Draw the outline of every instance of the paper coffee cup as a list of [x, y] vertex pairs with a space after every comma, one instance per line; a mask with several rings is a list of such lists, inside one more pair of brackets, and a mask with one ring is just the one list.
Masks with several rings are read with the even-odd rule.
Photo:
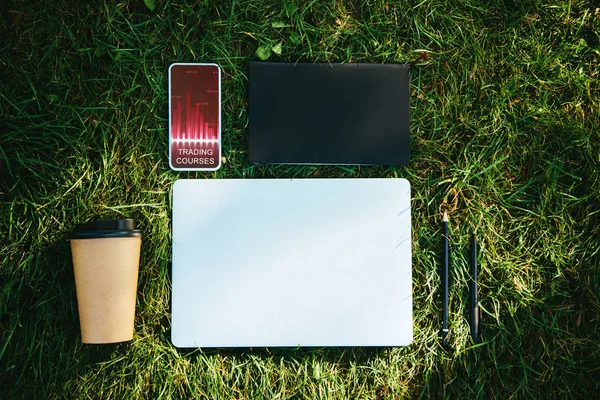
[[132, 219], [123, 220], [104, 220], [76, 226], [70, 241], [71, 245], [82, 339], [82, 343], [112, 343], [125, 341], [133, 339], [134, 319], [142, 233], [136, 228]]

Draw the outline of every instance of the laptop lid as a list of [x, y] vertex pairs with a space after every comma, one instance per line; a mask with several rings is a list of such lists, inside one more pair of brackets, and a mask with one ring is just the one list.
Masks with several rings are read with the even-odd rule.
[[249, 180], [178, 180], [173, 188], [172, 341], [178, 347], [370, 346], [402, 346], [412, 342], [412, 311], [410, 185], [405, 179], [343, 179]]

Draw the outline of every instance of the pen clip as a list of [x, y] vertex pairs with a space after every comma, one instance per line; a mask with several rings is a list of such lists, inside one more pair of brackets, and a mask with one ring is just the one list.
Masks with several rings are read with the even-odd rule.
[[480, 341], [481, 337], [482, 329], [482, 311], [480, 307], [477, 308], [478, 316], [478, 322], [477, 326], [476, 335], [477, 341]]
[[482, 327], [482, 312], [480, 306], [475, 306], [477, 307], [472, 308], [471, 321], [471, 337], [475, 343], [479, 343], [481, 335]]
[[480, 342], [482, 327], [482, 313], [481, 308], [479, 306], [472, 308], [471, 325], [471, 334], [472, 338], [475, 343], [479, 343]]

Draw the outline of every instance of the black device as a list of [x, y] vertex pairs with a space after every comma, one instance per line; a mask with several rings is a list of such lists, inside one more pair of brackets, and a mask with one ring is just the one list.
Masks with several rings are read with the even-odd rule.
[[373, 165], [406, 165], [409, 161], [409, 64], [300, 63], [250, 62], [249, 69], [249, 162], [264, 164], [350, 164]]

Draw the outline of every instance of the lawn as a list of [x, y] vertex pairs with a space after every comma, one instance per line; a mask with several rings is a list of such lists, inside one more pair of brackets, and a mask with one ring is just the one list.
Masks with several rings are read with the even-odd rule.
[[[134, 0], [129, 2], [32, 2], [3, 0], [0, 4], [0, 395], [5, 398], [476, 398], [599, 398], [600, 386], [600, 1], [392, 0], [299, 1], [285, 0], [175, 2]], [[404, 177], [412, 182], [414, 343], [405, 348], [300, 348], [176, 350], [170, 343], [170, 195], [173, 182], [180, 178], [283, 178]], [[247, 163], [247, 62], [262, 58], [274, 61], [411, 63], [411, 163], [404, 167], [263, 166]], [[68, 234], [75, 224], [99, 217], [133, 217], [144, 231], [134, 341], [101, 347], [81, 344]], [[168, 117], [167, 70], [172, 62], [215, 62], [222, 67], [223, 167], [217, 172], [173, 172], [168, 165]], [[475, 231], [481, 244], [480, 298], [485, 326], [483, 343], [474, 345], [468, 333], [468, 240]], [[440, 345], [440, 222], [442, 210], [450, 212], [451, 252], [450, 349]]]

